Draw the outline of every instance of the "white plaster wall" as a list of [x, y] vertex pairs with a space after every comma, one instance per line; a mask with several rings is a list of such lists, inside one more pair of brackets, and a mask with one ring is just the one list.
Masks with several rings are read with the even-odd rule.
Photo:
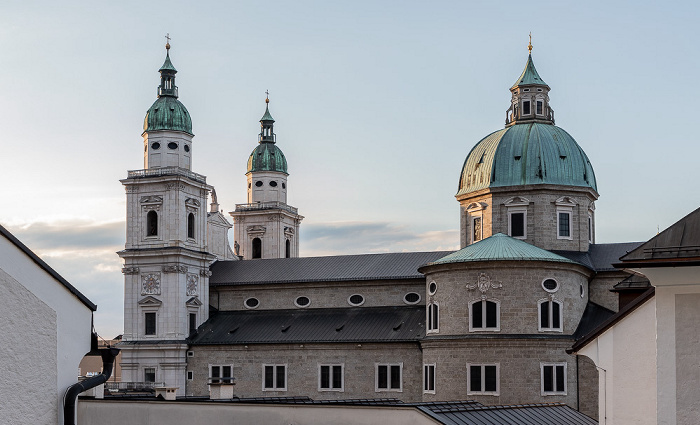
[[316, 425], [352, 425], [356, 424], [409, 425], [437, 424], [440, 423], [414, 408], [401, 407], [343, 406], [261, 405], [210, 403], [143, 402], [86, 400], [78, 405], [78, 425], [159, 425], [163, 424], [176, 425], [204, 424], [211, 425], [235, 424], [240, 425], [288, 425], [293, 424]]
[[[144, 142], [144, 169], [149, 169], [173, 166], [177, 166], [189, 170], [191, 169], [192, 147], [192, 136], [182, 132], [172, 131], [156, 131], [143, 134]], [[174, 141], [178, 145], [177, 149], [170, 149], [167, 144]], [[160, 143], [160, 147], [156, 150], [151, 147], [154, 142]], [[189, 153], [184, 150], [185, 145], [189, 146]]]
[[[21, 397], [24, 405], [15, 407], [29, 410], [33, 414], [39, 414], [40, 408], [33, 409], [29, 406], [49, 404], [54, 414], [51, 420], [24, 420], [4, 423], [30, 423], [34, 424], [55, 423], [62, 419], [62, 401], [66, 388], [77, 382], [79, 362], [90, 349], [92, 311], [64, 286], [36, 264], [12, 243], [0, 236], [0, 268], [3, 272], [0, 279], [3, 283], [3, 290], [13, 287], [14, 294], [25, 299], [29, 305], [8, 302], [2, 308], [3, 329], [0, 344], [0, 358], [1, 370], [20, 369], [25, 376], [40, 375], [39, 370], [50, 369], [54, 372], [42, 377], [41, 389], [44, 396], [37, 398], [20, 386], [10, 390], [20, 394], [11, 394], [17, 397]], [[19, 337], [16, 343], [26, 347], [26, 351], [21, 358], [5, 356], [13, 339]], [[22, 325], [26, 327], [19, 335], [6, 323], [21, 313], [28, 316]], [[3, 389], [1, 397], [3, 407], [11, 393]], [[35, 347], [36, 339], [47, 342], [41, 345], [41, 350]], [[35, 298], [26, 295], [20, 285]], [[3, 409], [3, 421], [9, 409]], [[43, 362], [50, 362], [52, 365], [39, 366]], [[5, 381], [4, 375], [0, 381]]]
[[656, 301], [652, 298], [601, 335], [578, 352], [594, 361], [599, 370], [599, 423], [603, 425], [626, 424], [656, 424], [656, 312]]

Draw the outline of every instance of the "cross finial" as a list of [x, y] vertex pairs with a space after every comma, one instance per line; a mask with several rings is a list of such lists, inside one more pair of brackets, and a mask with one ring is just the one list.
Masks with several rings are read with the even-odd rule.
[[269, 104], [269, 90], [266, 90], [266, 103]]
[[529, 38], [529, 42], [528, 49], [530, 54], [531, 54], [533, 47], [531, 42], [532, 38], [531, 36], [531, 32], [530, 31]]
[[166, 33], [166, 37], [165, 35], [166, 41], [166, 50], [169, 50], [170, 49], [170, 45], [169, 42], [171, 38], [169, 37], [169, 33]]

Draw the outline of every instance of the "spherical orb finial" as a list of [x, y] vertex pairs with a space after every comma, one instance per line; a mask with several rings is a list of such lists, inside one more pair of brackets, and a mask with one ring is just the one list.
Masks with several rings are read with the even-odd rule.
[[166, 39], [166, 46], [165, 44], [166, 50], [168, 50], [169, 52], [170, 46], [169, 41], [171, 38], [169, 37], [169, 33], [167, 33], [165, 37]]
[[269, 90], [266, 90], [266, 101], [265, 99], [266, 104], [269, 104]]

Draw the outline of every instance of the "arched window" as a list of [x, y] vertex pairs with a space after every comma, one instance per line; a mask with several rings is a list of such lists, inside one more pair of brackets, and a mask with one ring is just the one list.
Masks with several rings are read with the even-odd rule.
[[156, 211], [151, 210], [147, 213], [146, 236], [158, 236], [158, 215]]
[[499, 318], [500, 314], [500, 305], [497, 301], [487, 300], [478, 300], [473, 302], [469, 305], [470, 313], [470, 331], [500, 331], [500, 322]]
[[254, 238], [252, 242], [252, 257], [253, 259], [257, 259], [262, 257], [262, 242], [260, 238]]
[[562, 316], [561, 301], [547, 299], [539, 301], [539, 331], [562, 331]]
[[286, 239], [285, 246], [285, 258], [290, 258], [291, 252], [290, 240], [288, 239]]
[[195, 238], [195, 218], [193, 213], [189, 213], [188, 215], [187, 222], [187, 237], [190, 238]]
[[427, 314], [427, 332], [439, 332], [439, 305], [436, 303], [432, 303], [428, 305]]

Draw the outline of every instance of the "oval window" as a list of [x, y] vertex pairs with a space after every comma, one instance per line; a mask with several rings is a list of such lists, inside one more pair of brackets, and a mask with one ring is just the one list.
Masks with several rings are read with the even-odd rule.
[[154, 150], [156, 150], [160, 149], [160, 144], [159, 142], [155, 142], [151, 144], [151, 148]]
[[407, 304], [415, 304], [419, 302], [421, 298], [419, 294], [414, 292], [411, 292], [404, 295], [404, 302]]
[[583, 298], [584, 296], [585, 290], [584, 292], [584, 287], [581, 283], [580, 288], [580, 297]]
[[429, 285], [429, 293], [430, 295], [434, 295], [435, 294], [437, 290], [437, 286], [436, 282], [432, 281]]
[[301, 297], [297, 297], [295, 301], [295, 305], [299, 307], [305, 307], [309, 305], [310, 304], [310, 300], [308, 297], [304, 296], [299, 296]]
[[253, 309], [259, 306], [259, 300], [256, 298], [252, 297], [250, 298], [249, 298], [244, 301], [244, 305], [248, 308]]
[[185, 145], [184, 148], [185, 152], [189, 152], [190, 151], [190, 147], [187, 145]]
[[271, 187], [275, 187], [277, 186], [277, 182], [275, 181], [270, 181], [269, 184]]
[[172, 150], [174, 150], [178, 148], [178, 144], [174, 142], [170, 142], [169, 144], [168, 142], [168, 148]]
[[354, 306], [358, 306], [363, 304], [365, 300], [363, 296], [359, 294], [353, 294], [348, 298], [348, 302], [349, 304]]
[[556, 280], [552, 279], [545, 279], [542, 283], [542, 287], [548, 292], [556, 292], [558, 289], [558, 284]]
[[263, 184], [263, 182], [261, 181], [256, 181], [255, 186], [257, 187], [261, 187]]
[[282, 183], [282, 188], [285, 189], [286, 189], [286, 184], [284, 183]]

